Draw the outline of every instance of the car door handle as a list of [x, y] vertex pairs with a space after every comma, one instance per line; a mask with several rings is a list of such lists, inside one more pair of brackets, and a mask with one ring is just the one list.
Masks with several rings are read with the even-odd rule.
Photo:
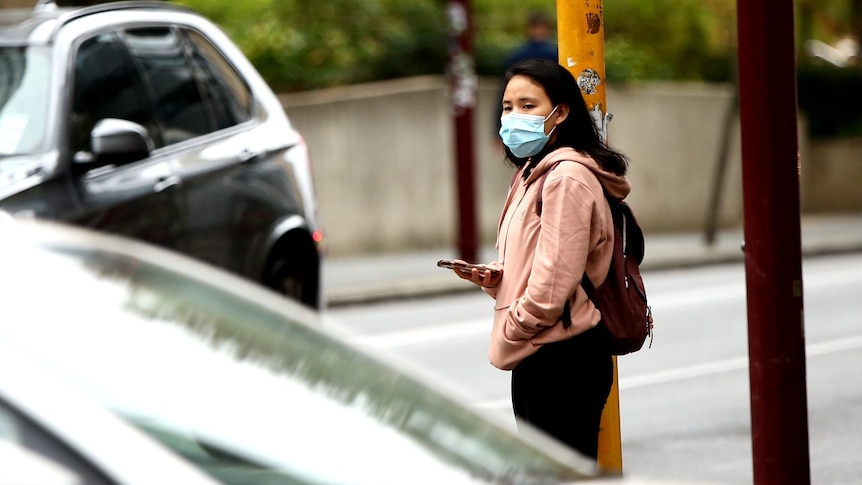
[[171, 176], [160, 177], [157, 182], [153, 185], [153, 189], [155, 193], [159, 193], [164, 191], [172, 187], [179, 186], [181, 183], [181, 179], [174, 175], [169, 175]]
[[245, 149], [239, 154], [239, 159], [240, 163], [253, 163], [259, 161], [261, 157], [261, 152], [257, 152], [250, 149]]

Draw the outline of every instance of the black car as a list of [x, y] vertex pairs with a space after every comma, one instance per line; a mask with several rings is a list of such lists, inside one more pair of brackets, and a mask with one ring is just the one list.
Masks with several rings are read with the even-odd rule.
[[185, 7], [159, 2], [115, 2], [80, 8], [59, 8], [51, 2], [40, 2], [34, 9], [0, 9], [0, 209], [13, 215], [63, 221], [150, 242], [203, 260], [282, 292], [316, 309], [324, 305], [321, 287], [322, 236], [312, 181], [309, 152], [303, 138], [292, 126], [276, 96], [244, 56], [217, 26]]

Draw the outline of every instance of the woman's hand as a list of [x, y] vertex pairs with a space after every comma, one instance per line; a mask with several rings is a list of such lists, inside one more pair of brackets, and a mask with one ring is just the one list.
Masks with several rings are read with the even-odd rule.
[[[473, 266], [472, 269], [466, 270], [462, 268], [453, 268], [453, 270], [458, 277], [469, 281], [481, 287], [492, 288], [498, 285], [502, 277], [502, 269], [496, 268], [490, 265], [477, 264]], [[456, 259], [455, 262], [466, 264], [465, 261]]]

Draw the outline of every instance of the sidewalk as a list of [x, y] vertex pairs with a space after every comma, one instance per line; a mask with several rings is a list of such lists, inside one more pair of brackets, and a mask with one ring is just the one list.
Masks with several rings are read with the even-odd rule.
[[[454, 247], [405, 253], [333, 258], [327, 258], [324, 263], [324, 289], [329, 307], [475, 290], [474, 285], [458, 279], [449, 271], [436, 267], [436, 260], [456, 258]], [[707, 246], [701, 233], [646, 234], [646, 255], [641, 268], [646, 271], [742, 261], [743, 230], [739, 229], [718, 232], [713, 246]], [[803, 257], [848, 252], [862, 252], [862, 214], [835, 214], [803, 215], [801, 223]], [[479, 260], [483, 262], [496, 259], [496, 250], [490, 246], [481, 248]]]

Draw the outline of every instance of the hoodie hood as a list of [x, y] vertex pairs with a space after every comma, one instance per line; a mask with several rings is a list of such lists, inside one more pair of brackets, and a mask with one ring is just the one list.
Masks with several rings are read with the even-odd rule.
[[553, 164], [559, 161], [573, 161], [582, 164], [591, 170], [596, 176], [608, 194], [618, 200], [622, 200], [631, 192], [631, 185], [625, 176], [621, 176], [602, 169], [596, 161], [590, 156], [569, 147], [563, 147], [555, 150], [546, 155], [533, 169], [525, 182], [529, 184], [541, 177]]

